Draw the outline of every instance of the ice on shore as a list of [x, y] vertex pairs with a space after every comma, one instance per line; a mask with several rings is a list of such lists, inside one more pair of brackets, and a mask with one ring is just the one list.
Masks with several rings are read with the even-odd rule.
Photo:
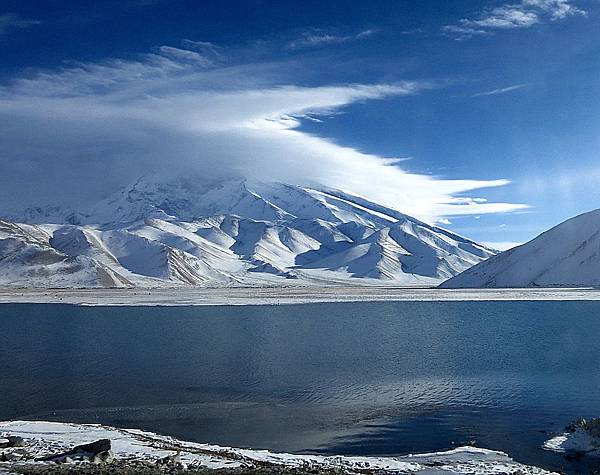
[[543, 445], [544, 449], [562, 453], [575, 453], [591, 457], [600, 457], [600, 418], [595, 418], [590, 420], [581, 419], [569, 425], [564, 433], [557, 435], [546, 441]]
[[[225, 447], [182, 441], [173, 438], [139, 430], [113, 428], [108, 426], [36, 421], [10, 421], [0, 423], [0, 437], [10, 434], [24, 438], [30, 451], [38, 458], [71, 449], [73, 446], [92, 442], [99, 439], [111, 439], [112, 449], [117, 459], [125, 460], [153, 462], [179, 451], [182, 463], [189, 467], [217, 469], [266, 465], [295, 468], [326, 469], [335, 469], [351, 471], [406, 474], [424, 473], [487, 474], [546, 474], [551, 473], [542, 469], [517, 463], [503, 452], [466, 446], [447, 451], [395, 457], [362, 457], [297, 455], [258, 450]], [[0, 462], [0, 470], [10, 470], [11, 462]]]

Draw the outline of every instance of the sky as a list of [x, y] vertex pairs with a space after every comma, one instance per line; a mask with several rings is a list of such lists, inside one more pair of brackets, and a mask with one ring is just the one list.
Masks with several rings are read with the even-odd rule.
[[31, 206], [77, 204], [98, 199], [148, 173], [164, 176], [236, 176], [344, 189], [501, 249], [526, 241], [567, 218], [598, 207], [600, 200], [600, 0], [436, 1], [432, 0], [362, 1], [189, 1], [185, 0], [55, 1], [4, 0], [0, 5], [0, 187], [3, 191], [0, 213]]

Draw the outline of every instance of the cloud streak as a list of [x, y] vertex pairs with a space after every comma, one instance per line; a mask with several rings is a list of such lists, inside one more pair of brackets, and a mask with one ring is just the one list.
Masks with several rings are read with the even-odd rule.
[[482, 12], [475, 18], [463, 18], [456, 24], [443, 26], [443, 31], [458, 40], [463, 40], [478, 36], [490, 35], [502, 30], [529, 28], [548, 19], [552, 21], [562, 20], [571, 16], [581, 15], [585, 16], [587, 12], [575, 6], [571, 0], [522, 0], [518, 3], [508, 3]]
[[225, 65], [216, 63], [189, 45], [181, 48], [162, 47], [133, 61], [114, 59], [96, 63], [77, 64], [60, 70], [40, 72], [30, 77], [16, 78], [0, 88], [0, 185], [6, 193], [5, 208], [36, 204], [54, 204], [95, 200], [148, 172], [166, 177], [196, 174], [210, 177], [235, 175], [253, 179], [338, 188], [366, 197], [429, 221], [447, 216], [507, 212], [523, 208], [520, 204], [494, 203], [475, 197], [465, 197], [465, 193], [482, 188], [504, 186], [507, 180], [451, 180], [404, 171], [395, 157], [381, 157], [338, 144], [332, 140], [303, 132], [301, 126], [304, 117], [321, 118], [350, 104], [422, 93], [433, 86], [429, 83], [409, 81], [384, 84], [347, 84], [306, 88], [273, 79], [272, 71], [282, 69], [280, 64]]
[[28, 28], [28, 27], [41, 24], [41, 21], [31, 19], [27, 19], [13, 13], [8, 13], [0, 15], [0, 35], [8, 34], [12, 30]]
[[362, 39], [369, 37], [375, 34], [376, 30], [368, 29], [352, 35], [338, 35], [325, 32], [321, 30], [312, 30], [305, 32], [298, 38], [292, 41], [287, 44], [287, 49], [294, 50], [324, 46], [329, 45], [345, 43]]
[[498, 95], [518, 90], [524, 88], [529, 84], [517, 84], [511, 86], [495, 89], [488, 91], [480, 92], [472, 95], [472, 97], [476, 97], [489, 96]]

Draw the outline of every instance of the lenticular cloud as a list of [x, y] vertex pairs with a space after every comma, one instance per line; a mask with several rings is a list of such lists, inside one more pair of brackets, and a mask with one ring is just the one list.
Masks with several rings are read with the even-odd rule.
[[5, 206], [22, 207], [34, 204], [63, 204], [71, 200], [96, 200], [121, 185], [150, 172], [167, 176], [193, 173], [208, 176], [238, 175], [254, 179], [331, 187], [363, 196], [428, 221], [434, 221], [443, 216], [505, 212], [523, 208], [520, 204], [490, 203], [480, 199], [465, 197], [463, 193], [482, 188], [506, 185], [506, 180], [449, 180], [404, 171], [393, 157], [381, 157], [338, 144], [332, 140], [302, 132], [302, 119], [326, 116], [352, 103], [420, 93], [432, 86], [426, 83], [410, 82], [364, 85], [358, 84], [312, 87], [301, 87], [277, 77], [275, 64], [232, 65], [195, 51], [163, 47], [134, 61], [115, 59], [95, 64], [78, 64], [55, 71], [45, 71], [26, 78], [15, 78], [0, 89], [0, 139], [3, 144], [0, 163], [0, 184], [10, 197]]

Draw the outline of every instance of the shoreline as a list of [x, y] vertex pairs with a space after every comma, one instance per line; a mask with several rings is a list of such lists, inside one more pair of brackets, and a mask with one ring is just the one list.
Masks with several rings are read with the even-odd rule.
[[[125, 469], [134, 469], [142, 464], [142, 474], [152, 467], [153, 473], [183, 473], [192, 469], [194, 473], [209, 473], [216, 469], [220, 473], [293, 473], [297, 475], [305, 473], [419, 474], [444, 473], [492, 475], [497, 473], [543, 475], [552, 473], [537, 467], [518, 463], [503, 452], [470, 446], [465, 446], [446, 451], [390, 457], [299, 455], [258, 450], [228, 447], [184, 441], [171, 437], [133, 429], [123, 429], [97, 424], [80, 424], [39, 421], [0, 421], [0, 437], [16, 437], [22, 440], [21, 446], [1, 449], [6, 455], [16, 454], [14, 460], [0, 461], [0, 472], [17, 473], [66, 473], [75, 468], [92, 468], [95, 464], [100, 470], [96, 473], [106, 473], [110, 466], [121, 471]], [[63, 453], [78, 454], [76, 446], [97, 444], [102, 441], [109, 441], [110, 453], [106, 453], [106, 462], [100, 462], [92, 455], [91, 460], [83, 457], [66, 459]], [[45, 471], [36, 472], [38, 468]]]
[[0, 288], [0, 304], [14, 303], [65, 304], [84, 306], [169, 306], [280, 305], [322, 303], [361, 302], [439, 301], [600, 301], [600, 288], [532, 288], [510, 289], [456, 289], [377, 287], [356, 287], [266, 287], [182, 288], [137, 288], [115, 289], [98, 288], [78, 289], [12, 288]]

